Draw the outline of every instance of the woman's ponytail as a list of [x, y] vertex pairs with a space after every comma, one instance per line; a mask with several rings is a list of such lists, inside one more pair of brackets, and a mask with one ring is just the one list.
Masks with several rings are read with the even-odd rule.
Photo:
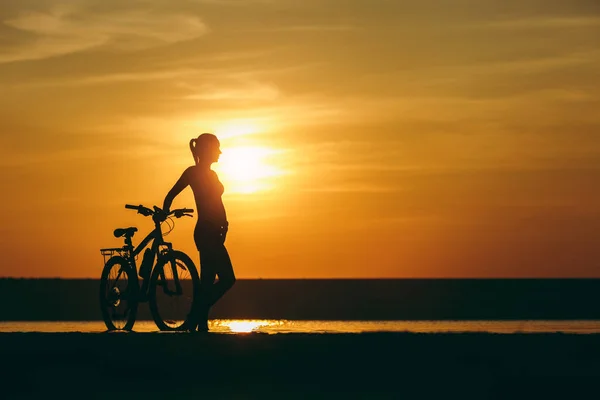
[[189, 144], [192, 155], [194, 159], [195, 164], [197, 165], [199, 162], [199, 158], [196, 151], [197, 143], [197, 139], [191, 139]]

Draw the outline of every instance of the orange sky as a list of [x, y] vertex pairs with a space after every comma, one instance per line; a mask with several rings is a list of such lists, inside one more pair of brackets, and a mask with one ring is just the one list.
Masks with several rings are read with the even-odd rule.
[[[152, 226], [150, 221], [124, 208], [124, 203], [158, 205], [185, 167], [193, 163], [187, 141], [207, 130], [222, 138], [223, 162], [215, 167], [226, 186], [225, 200], [231, 227], [227, 242], [238, 278], [426, 277], [600, 277], [600, 6], [597, 1], [527, 0], [292, 1], [288, 0], [58, 1], [24, 0], [0, 4], [0, 207], [4, 214], [0, 230], [0, 275], [34, 277], [99, 277], [103, 261], [98, 248], [120, 245], [112, 235], [114, 227], [137, 226], [144, 235]], [[198, 262], [192, 238], [194, 220], [178, 220], [168, 239]], [[195, 206], [189, 188], [174, 202], [174, 207]]]

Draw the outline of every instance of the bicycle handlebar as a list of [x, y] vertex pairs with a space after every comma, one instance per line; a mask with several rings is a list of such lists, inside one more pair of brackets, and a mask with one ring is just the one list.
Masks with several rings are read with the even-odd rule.
[[[164, 211], [154, 205], [154, 210], [151, 209], [142, 205], [134, 205], [126, 204], [125, 207], [127, 209], [133, 209], [138, 211], [141, 215], [148, 216], [158, 214]], [[183, 216], [192, 216], [189, 214], [194, 212], [194, 210], [187, 208], [183, 208], [179, 209], [170, 210], [166, 216], [174, 215], [177, 219]]]

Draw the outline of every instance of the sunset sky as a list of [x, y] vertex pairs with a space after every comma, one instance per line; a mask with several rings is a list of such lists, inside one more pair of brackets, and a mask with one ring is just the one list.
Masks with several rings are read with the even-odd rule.
[[[600, 277], [600, 2], [596, 0], [301, 0], [81, 0], [77, 1], [3, 0], [0, 6], [0, 204], [4, 218], [0, 226], [0, 276], [99, 278], [103, 261], [98, 248], [120, 246], [111, 233], [116, 227], [137, 226], [136, 243], [153, 228], [150, 220], [124, 208], [125, 204], [161, 205], [167, 191], [193, 161], [187, 142], [203, 132], [213, 132], [222, 140], [222, 162], [213, 166], [223, 180], [230, 227], [227, 243], [238, 278], [531, 277]], [[180, 219], [166, 239], [199, 261], [192, 237], [195, 220]], [[195, 207], [189, 187], [176, 200], [173, 207]]]

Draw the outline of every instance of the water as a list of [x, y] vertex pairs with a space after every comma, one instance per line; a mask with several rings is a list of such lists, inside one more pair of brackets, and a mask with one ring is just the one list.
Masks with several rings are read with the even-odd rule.
[[[321, 333], [325, 334], [340, 333], [385, 332], [416, 332], [427, 333], [462, 332], [513, 333], [553, 333], [558, 332], [583, 334], [600, 333], [600, 321], [579, 321], [575, 320], [563, 321], [532, 320], [512, 321], [495, 321], [491, 320], [469, 321], [339, 321], [329, 320], [325, 321], [285, 320], [238, 320], [216, 319], [210, 321], [209, 325], [211, 332], [226, 334], [246, 332], [259, 332], [271, 334], [282, 333]], [[17, 322], [0, 322], [0, 332], [77, 332], [98, 333], [107, 331], [103, 321], [19, 321]], [[140, 332], [159, 332], [153, 321], [136, 321], [133, 331]]]

